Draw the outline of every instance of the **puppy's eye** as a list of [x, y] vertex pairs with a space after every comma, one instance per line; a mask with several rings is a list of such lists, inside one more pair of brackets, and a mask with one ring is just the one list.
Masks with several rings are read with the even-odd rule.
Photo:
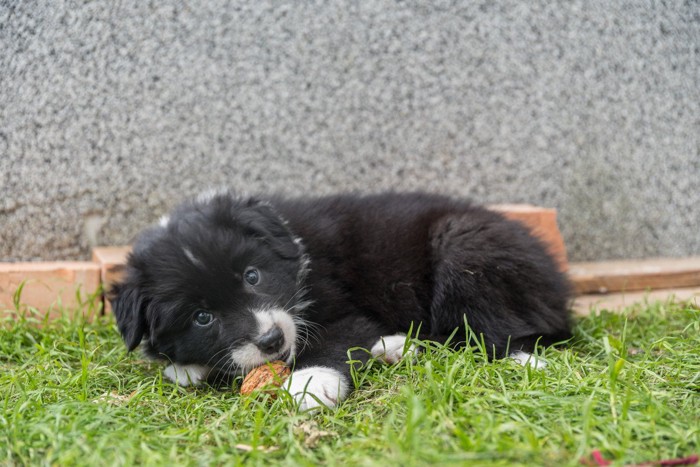
[[197, 325], [202, 326], [206, 326], [212, 322], [214, 318], [212, 314], [206, 311], [198, 311], [195, 315], [194, 319], [194, 323]]
[[247, 283], [251, 285], [255, 285], [259, 283], [260, 281], [260, 274], [258, 270], [254, 268], [248, 268], [244, 273], [244, 278]]

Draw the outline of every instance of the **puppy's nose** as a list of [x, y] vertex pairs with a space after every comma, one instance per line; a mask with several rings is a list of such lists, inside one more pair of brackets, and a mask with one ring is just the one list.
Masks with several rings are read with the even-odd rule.
[[284, 335], [281, 329], [277, 326], [273, 326], [273, 327], [261, 336], [255, 343], [258, 348], [262, 351], [266, 353], [272, 353], [276, 352], [280, 350], [284, 343]]

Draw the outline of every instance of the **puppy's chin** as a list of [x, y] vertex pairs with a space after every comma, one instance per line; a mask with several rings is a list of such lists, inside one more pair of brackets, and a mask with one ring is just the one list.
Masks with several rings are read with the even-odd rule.
[[[257, 334], [251, 341], [243, 343], [232, 350], [230, 356], [234, 367], [242, 373], [246, 373], [256, 367], [270, 361], [281, 360], [290, 366], [296, 354], [297, 326], [291, 314], [280, 308], [266, 308], [252, 311], [257, 323]], [[280, 328], [284, 341], [278, 351], [268, 352], [263, 351], [255, 342], [274, 327]]]

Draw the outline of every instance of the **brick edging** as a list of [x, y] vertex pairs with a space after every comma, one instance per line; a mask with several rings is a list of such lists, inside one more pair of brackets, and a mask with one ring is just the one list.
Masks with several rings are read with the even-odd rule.
[[[634, 260], [568, 264], [564, 243], [556, 223], [556, 210], [522, 204], [518, 205], [494, 205], [489, 208], [502, 213], [507, 217], [522, 222], [536, 235], [543, 240], [557, 260], [562, 270], [568, 271], [578, 294], [700, 286], [700, 258]], [[67, 309], [76, 309], [86, 300], [91, 300], [96, 309], [102, 304], [105, 311], [109, 312], [109, 306], [100, 292], [108, 288], [120, 276], [119, 266], [124, 264], [130, 248], [124, 246], [94, 247], [91, 261], [26, 262], [0, 263], [0, 310], [13, 309], [13, 296], [20, 284], [25, 283], [21, 299], [22, 304], [35, 308], [42, 312], [54, 310], [59, 303]], [[79, 288], [80, 296], [75, 293]]]
[[61, 306], [69, 310], [80, 308], [87, 302], [93, 306], [93, 310], [99, 312], [104, 298], [100, 295], [102, 282], [99, 264], [91, 261], [56, 261], [46, 262], [0, 263], [0, 317], [4, 311], [14, 309], [14, 296], [19, 287], [23, 285], [20, 303], [51, 315], [57, 314]]

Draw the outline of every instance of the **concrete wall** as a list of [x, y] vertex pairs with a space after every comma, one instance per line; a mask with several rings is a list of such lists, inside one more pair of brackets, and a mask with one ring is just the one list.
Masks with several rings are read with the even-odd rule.
[[293, 193], [327, 193], [340, 190], [422, 189], [472, 197], [481, 202], [524, 202], [557, 208], [571, 260], [700, 254], [700, 4], [697, 0], [661, 2], [637, 0], [431, 1], [288, 1], [30, 1], [0, 0], [0, 260], [86, 258], [92, 244], [122, 244], [180, 199], [213, 186], [227, 185], [251, 192], [277, 190]]

